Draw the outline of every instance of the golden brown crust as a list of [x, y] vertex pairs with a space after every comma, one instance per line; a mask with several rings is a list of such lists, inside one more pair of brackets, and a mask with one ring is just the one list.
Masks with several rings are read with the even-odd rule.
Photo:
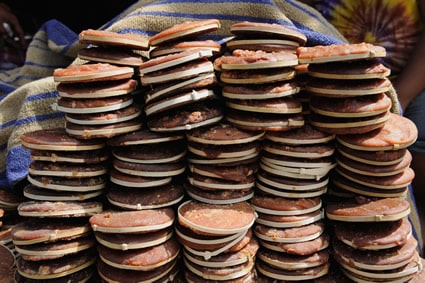
[[150, 188], [146, 190], [132, 190], [131, 192], [121, 187], [112, 187], [106, 195], [109, 201], [113, 202], [116, 206], [135, 209], [148, 209], [154, 207], [154, 208], [167, 206], [171, 203], [175, 203], [177, 200], [181, 199], [184, 195], [184, 189], [182, 185], [176, 184], [167, 184], [167, 185]]
[[407, 118], [391, 112], [389, 118], [383, 127], [377, 130], [366, 133], [362, 136], [356, 135], [343, 135], [337, 137], [337, 141], [351, 148], [365, 150], [394, 150], [408, 147], [411, 144], [417, 139], [418, 132], [414, 123]]
[[154, 144], [171, 141], [181, 140], [184, 138], [184, 134], [174, 133], [165, 133], [153, 132], [146, 128], [142, 129], [114, 137], [108, 140], [107, 143], [109, 146], [116, 147], [123, 147], [133, 145]]
[[[133, 97], [130, 95], [122, 95], [122, 96], [103, 98], [78, 99], [60, 97], [58, 101], [58, 106], [68, 109], [70, 113], [74, 113], [72, 109], [78, 109], [85, 110], [94, 109], [93, 112], [105, 112], [103, 111], [95, 111], [96, 108], [101, 107], [114, 106], [118, 106], [124, 104], [125, 102], [132, 101]], [[65, 110], [64, 110], [61, 112], [69, 112]]]
[[152, 58], [169, 54], [176, 53], [188, 50], [211, 50], [213, 54], [215, 54], [221, 51], [221, 45], [217, 42], [213, 40], [193, 40], [191, 41], [182, 41], [174, 42], [167, 44], [162, 44], [157, 46], [151, 50], [149, 55]]
[[150, 37], [149, 41], [151, 46], [155, 46], [159, 44], [163, 44], [179, 38], [182, 39], [181, 35], [183, 32], [184, 37], [193, 36], [197, 36], [197, 35], [217, 30], [221, 25], [219, 20], [215, 19], [208, 19], [206, 20], [192, 21], [188, 21], [177, 24], [154, 35]]
[[[64, 147], [74, 147], [77, 149], [81, 146], [91, 145], [98, 146], [97, 148], [101, 148], [105, 146], [104, 141], [98, 140], [83, 140], [77, 139], [68, 135], [67, 134], [64, 128], [54, 128], [52, 129], [48, 129], [38, 130], [21, 135], [21, 140], [30, 148], [37, 147], [37, 145], [53, 146]], [[50, 149], [54, 151], [55, 147], [52, 147]]]
[[348, 265], [352, 267], [369, 266], [378, 270], [379, 267], [386, 270], [390, 267], [395, 265], [406, 264], [416, 255], [417, 242], [415, 238], [411, 237], [405, 244], [396, 248], [380, 250], [366, 253], [362, 250], [353, 248], [339, 241], [335, 240], [332, 243], [332, 252], [336, 261], [342, 264]]
[[321, 96], [311, 95], [310, 100], [310, 110], [319, 114], [328, 116], [343, 117], [369, 116], [378, 114], [390, 110], [392, 104], [390, 98], [383, 93], [375, 94], [362, 96], [339, 98], [338, 99], [325, 97]]
[[94, 64], [72, 65], [65, 68], [59, 68], [55, 69], [53, 73], [53, 77], [56, 82], [69, 83], [83, 82], [104, 81], [115, 80], [128, 79], [132, 77], [134, 73], [133, 67], [125, 66], [118, 66], [107, 63], [92, 63]]
[[364, 216], [374, 218], [378, 221], [383, 216], [396, 216], [401, 213], [405, 213], [406, 211], [410, 211], [410, 205], [408, 201], [404, 199], [400, 198], [393, 198], [371, 199], [359, 196], [351, 200], [343, 202], [337, 203], [329, 203], [326, 207], [326, 213], [333, 215], [347, 217], [351, 217], [354, 219]]
[[313, 207], [317, 207], [321, 202], [320, 198], [317, 197], [313, 198], [299, 198], [301, 199], [293, 198], [295, 199], [273, 197], [269, 196], [264, 196], [256, 195], [251, 199], [251, 203], [256, 206], [263, 208], [279, 211], [292, 211], [296, 213], [300, 210], [308, 209]]
[[109, 249], [101, 245], [98, 246], [98, 251], [101, 259], [110, 263], [115, 267], [124, 267], [125, 269], [147, 271], [152, 270], [167, 263], [176, 257], [180, 250], [180, 246], [174, 237], [164, 243], [151, 247], [125, 251]]
[[95, 254], [91, 251], [89, 252], [85, 251], [85, 252], [80, 253], [59, 259], [56, 259], [54, 262], [50, 261], [35, 262], [24, 260], [21, 258], [17, 258], [17, 267], [20, 273], [25, 277], [41, 280], [39, 279], [51, 279], [60, 277], [76, 272], [79, 268], [86, 267], [94, 264], [96, 260]]
[[175, 278], [175, 269], [179, 266], [174, 260], [168, 263], [157, 267], [149, 271], [132, 270], [120, 268], [113, 267], [107, 264], [101, 260], [98, 260], [96, 266], [99, 273], [100, 277], [110, 282], [122, 282], [126, 281], [135, 282], [150, 282], [155, 281], [166, 282], [170, 278]]
[[52, 217], [89, 217], [98, 213], [102, 211], [102, 205], [100, 202], [92, 201], [83, 202], [73, 201], [69, 201], [65, 202], [57, 201], [53, 202], [49, 201], [27, 201], [22, 203], [18, 207], [18, 211], [20, 215], [26, 216], [41, 217], [45, 216]]
[[[291, 254], [304, 256], [305, 255], [310, 255], [325, 249], [329, 246], [330, 237], [326, 234], [323, 234], [318, 237], [312, 240], [296, 243], [283, 243], [267, 242], [267, 246], [272, 249], [278, 251]], [[264, 241], [261, 241], [260, 244], [265, 243]]]
[[222, 69], [253, 69], [262, 68], [294, 66], [298, 64], [297, 55], [289, 52], [267, 52], [260, 50], [253, 51], [251, 50], [246, 50], [238, 49], [233, 51], [231, 56], [226, 55], [222, 56], [215, 67]]
[[147, 122], [147, 126], [151, 129], [155, 131], [175, 131], [176, 129], [181, 130], [189, 130], [193, 128], [196, 128], [203, 123], [205, 125], [213, 123], [218, 121], [222, 119], [223, 111], [222, 107], [218, 101], [211, 100], [211, 103], [205, 102], [197, 102], [192, 105], [188, 105], [186, 109], [179, 109], [171, 111], [168, 113], [162, 113], [158, 115], [154, 118], [149, 119]]
[[114, 136], [133, 131], [138, 130], [142, 127], [140, 120], [136, 118], [122, 122], [112, 123], [113, 124], [87, 125], [82, 125], [66, 121], [66, 130], [69, 135], [83, 140], [86, 139], [95, 139], [110, 138]]
[[361, 78], [382, 78], [386, 77], [390, 75], [390, 69], [386, 67], [381, 63], [377, 61], [371, 60], [357, 60], [359, 61], [341, 62], [334, 62], [318, 64], [308, 64], [308, 70], [309, 74], [314, 77], [327, 78], [331, 79], [334, 78], [363, 79]]
[[186, 136], [189, 141], [195, 141], [203, 143], [211, 144], [224, 143], [243, 143], [247, 142], [252, 141], [253, 137], [256, 140], [262, 137], [262, 132], [245, 131], [238, 128], [233, 125], [224, 123], [219, 124], [208, 127], [196, 129], [186, 133]]
[[149, 43], [148, 39], [138, 35], [129, 33], [123, 34], [115, 32], [104, 30], [87, 29], [80, 32], [79, 35], [79, 42], [84, 44], [105, 45], [113, 45], [123, 47], [145, 50], [149, 50]]
[[78, 57], [84, 60], [93, 61], [91, 62], [109, 63], [117, 65], [129, 66], [136, 67], [145, 61], [144, 57], [135, 53], [123, 51], [124, 50], [114, 49], [110, 48], [110, 49], [99, 47], [92, 47], [80, 49], [78, 53]]
[[56, 89], [61, 97], [89, 98], [104, 96], [109, 96], [108, 93], [119, 93], [116, 95], [121, 95], [135, 90], [138, 84], [136, 80], [132, 79], [122, 81], [121, 80], [101, 83], [95, 82], [91, 84], [90, 83], [84, 84], [67, 84], [59, 83], [56, 88]]
[[38, 220], [33, 220], [21, 222], [14, 226], [11, 232], [12, 239], [17, 244], [29, 244], [53, 241], [64, 239], [72, 239], [88, 235], [91, 231], [90, 225], [85, 220], [80, 222], [80, 219], [72, 220], [64, 222], [65, 221], [53, 221], [50, 219], [36, 219]]
[[208, 204], [195, 201], [189, 201], [179, 206], [179, 222], [182, 226], [197, 230], [197, 227], [192, 227], [187, 221], [194, 224], [199, 227], [204, 227], [206, 231], [210, 229], [219, 230], [223, 233], [231, 231], [227, 233], [233, 233], [232, 230], [237, 229], [248, 229], [252, 225], [255, 218], [255, 210], [246, 202], [242, 202], [233, 204], [219, 205]]
[[286, 242], [292, 242], [290, 241], [296, 242], [292, 239], [299, 239], [307, 237], [311, 237], [319, 235], [323, 232], [325, 228], [323, 222], [319, 221], [314, 223], [298, 227], [284, 228], [285, 229], [280, 228], [276, 228], [264, 225], [258, 224], [255, 227], [255, 234], [259, 237], [264, 236], [270, 239], [276, 240], [277, 241], [286, 239]]
[[384, 47], [379, 46], [368, 43], [362, 42], [363, 43], [350, 44], [346, 43], [340, 44], [334, 44], [325, 46], [321, 45], [314, 46], [310, 47], [297, 47], [297, 53], [301, 64], [302, 63], [314, 63], [317, 61], [323, 62], [342, 61], [356, 59], [369, 58], [382, 57], [386, 55], [386, 51]]
[[305, 35], [298, 31], [287, 28], [283, 25], [272, 23], [263, 23], [259, 22], [243, 21], [244, 22], [239, 22], [232, 25], [230, 30], [233, 34], [238, 35], [268, 35], [268, 37], [285, 38], [291, 39], [297, 42], [302, 45], [306, 44], [307, 39]]
[[374, 225], [370, 225], [370, 223], [354, 223], [342, 222], [334, 223], [333, 228], [336, 238], [341, 241], [354, 248], [365, 249], [384, 249], [388, 248], [388, 245], [395, 246], [401, 246], [405, 244], [412, 231], [411, 222], [406, 218], [400, 219], [402, 220], [395, 221], [376, 223]]
[[174, 218], [174, 211], [170, 208], [162, 208], [164, 209], [133, 211], [106, 211], [90, 217], [89, 221], [92, 226], [110, 228], [142, 227], [147, 227], [154, 225], [165, 224], [169, 223], [170, 225]]

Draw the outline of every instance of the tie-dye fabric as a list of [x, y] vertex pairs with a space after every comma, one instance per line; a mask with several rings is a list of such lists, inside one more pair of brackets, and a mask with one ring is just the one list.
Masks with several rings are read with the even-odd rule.
[[383, 46], [386, 48], [388, 56], [382, 61], [392, 70], [393, 74], [399, 72], [406, 63], [407, 57], [414, 46], [423, 27], [419, 13], [416, 0], [403, 0], [405, 1], [394, 0], [315, 0], [315, 6], [351, 43], [367, 42]]

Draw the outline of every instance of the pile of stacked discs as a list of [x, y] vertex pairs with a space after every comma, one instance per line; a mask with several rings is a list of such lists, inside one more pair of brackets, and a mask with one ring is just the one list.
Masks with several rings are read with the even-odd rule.
[[89, 200], [101, 195], [106, 186], [107, 178], [109, 154], [106, 149], [106, 143], [101, 139], [80, 140], [68, 135], [64, 128], [55, 128], [53, 129], [44, 129], [26, 133], [21, 136], [22, 145], [26, 148], [30, 150], [30, 156], [31, 160], [27, 177], [29, 183], [23, 190], [24, 196], [34, 201], [48, 201], [57, 202], [72, 201], [77, 202]]
[[392, 105], [390, 99], [385, 93], [389, 91], [392, 86], [390, 81], [387, 77], [390, 71], [377, 60], [386, 55], [385, 48], [364, 43], [358, 44], [344, 44], [325, 46], [301, 47], [297, 51], [300, 64], [308, 64], [308, 75], [313, 78], [306, 84], [305, 89], [309, 94], [309, 108], [310, 112], [309, 119], [312, 125], [323, 131], [336, 134], [361, 134], [383, 126], [389, 117], [389, 111]]
[[[117, 83], [110, 82], [111, 88], [107, 91], [108, 85], [104, 89], [104, 94], [99, 96], [109, 97], [127, 94], [132, 94], [133, 100], [132, 106], [110, 112], [108, 118], [109, 121], [103, 121], [104, 124], [127, 121], [142, 115], [143, 97], [139, 94], [142, 90], [136, 78], [138, 71], [138, 67], [147, 60], [147, 54], [150, 47], [148, 38], [143, 36], [126, 33], [121, 33], [103, 30], [86, 29], [80, 32], [79, 37], [79, 44], [86, 47], [79, 50], [78, 54], [78, 58], [89, 64], [96, 63], [100, 63], [109, 64], [115, 66], [129, 67], [133, 69], [135, 75], [131, 79], [123, 80], [122, 83], [116, 82]], [[59, 85], [57, 88], [60, 93], [63, 86]]]
[[72, 278], [90, 278], [93, 271], [92, 267], [96, 259], [96, 254], [94, 249], [96, 242], [86, 224], [89, 217], [102, 211], [104, 205], [95, 198], [101, 195], [106, 185], [107, 166], [105, 162], [109, 156], [104, 150], [106, 145], [101, 139], [80, 140], [67, 135], [64, 128], [56, 128], [35, 131], [26, 133], [21, 136], [22, 145], [30, 151], [31, 162], [27, 178], [29, 183], [24, 189], [23, 193], [29, 200], [21, 202], [17, 208], [19, 214], [24, 220], [12, 228], [12, 239], [18, 254], [17, 267], [17, 282], [25, 282], [25, 280], [40, 280]]
[[292, 53], [296, 53], [297, 48], [304, 45], [307, 39], [305, 35], [297, 31], [292, 30], [285, 27], [283, 25], [258, 22], [251, 22], [246, 21], [233, 24], [230, 28], [231, 33], [234, 35], [230, 40], [226, 42], [226, 48], [232, 51], [237, 49], [246, 50], [262, 50], [268, 52], [279, 52], [284, 51]]
[[261, 194], [270, 194], [278, 197], [291, 198], [305, 198], [321, 196], [327, 192], [327, 185], [329, 181], [329, 173], [335, 166], [335, 162], [334, 155], [335, 151], [334, 140], [334, 135], [322, 132], [316, 129], [307, 123], [304, 127], [286, 132], [267, 132], [263, 142], [263, 148], [260, 160], [260, 169], [257, 175], [257, 192]]
[[260, 167], [257, 177], [255, 196], [251, 199], [251, 203], [258, 214], [255, 227], [255, 234], [260, 240], [261, 249], [258, 256], [257, 267], [260, 274], [270, 280], [310, 280], [326, 275], [329, 269], [328, 254], [329, 237], [326, 232], [323, 220], [322, 201], [321, 197], [326, 193], [329, 180], [329, 174], [335, 165], [334, 156], [334, 135], [322, 132], [306, 124], [304, 127], [286, 132], [266, 132], [260, 160]]
[[[296, 47], [305, 43], [306, 37], [302, 34], [277, 24], [266, 24], [250, 22], [240, 22], [232, 25], [230, 31], [236, 36], [226, 43], [232, 47], [229, 52], [215, 59], [214, 66], [218, 74], [219, 79], [223, 86], [222, 94], [225, 99], [226, 109], [225, 115], [228, 122], [246, 130], [258, 130], [281, 131], [302, 127], [304, 122], [301, 103], [293, 96], [300, 90], [294, 80], [296, 73], [294, 67], [298, 65], [298, 59], [295, 53]], [[235, 46], [233, 40], [245, 42], [245, 44]], [[249, 41], [254, 39], [256, 43], [251, 46], [247, 46]], [[275, 43], [272, 49], [268, 42], [285, 42], [283, 43]], [[263, 39], [265, 49], [260, 43]], [[288, 45], [293, 47], [288, 49]]]
[[54, 79], [58, 83], [56, 88], [59, 95], [58, 101], [53, 105], [54, 109], [65, 113], [66, 125], [66, 130], [68, 134], [81, 139], [100, 138], [108, 138], [140, 129], [142, 123], [140, 118], [143, 113], [135, 94], [138, 89], [138, 82], [134, 77], [139, 65], [147, 59], [137, 54], [132, 50], [143, 51], [149, 50], [149, 43], [147, 39], [135, 35], [93, 30], [83, 30], [79, 35], [79, 42], [90, 46], [80, 50], [79, 58], [88, 60], [87, 64], [77, 65], [71, 65], [65, 68], [59, 68], [55, 70], [53, 75]]
[[153, 58], [189, 50], [209, 50], [215, 55], [221, 52], [221, 44], [211, 39], [204, 39], [211, 33], [218, 30], [222, 24], [216, 19], [208, 19], [206, 20], [189, 21], [177, 24], [154, 35], [149, 38], [149, 43], [151, 47], [149, 51], [149, 59]]
[[188, 200], [180, 205], [178, 209], [178, 220], [176, 224], [175, 230], [178, 240], [183, 246], [184, 275], [186, 282], [194, 283], [197, 282], [253, 282], [255, 279], [255, 256], [259, 248], [259, 246], [252, 232], [251, 228], [254, 223], [256, 216], [255, 212], [251, 206], [245, 201], [229, 204], [218, 205], [205, 203], [194, 200]]
[[414, 178], [414, 172], [410, 166], [412, 157], [407, 147], [417, 139], [417, 129], [413, 122], [402, 116], [391, 113], [390, 117], [383, 127], [361, 135], [337, 135], [336, 141], [337, 153], [337, 164], [332, 182], [336, 188], [355, 194], [371, 197], [385, 198], [390, 197], [405, 197], [408, 191], [408, 187]]
[[[417, 246], [408, 217], [410, 210], [409, 203], [404, 199], [414, 174], [410, 167], [412, 157], [407, 148], [417, 139], [417, 130], [411, 121], [390, 112], [393, 105], [387, 93], [392, 90], [388, 69], [377, 61], [386, 54], [384, 49], [366, 43], [305, 47], [306, 36], [277, 24], [241, 22], [230, 25], [231, 37], [226, 40], [226, 51], [215, 40], [205, 40], [220, 28], [220, 22], [214, 18], [177, 24], [147, 39], [140, 36], [88, 29], [79, 34], [79, 42], [84, 46], [77, 55], [85, 64], [56, 69], [53, 75], [59, 97], [53, 108], [65, 114], [65, 127], [26, 133], [21, 136], [22, 145], [30, 151], [31, 161], [23, 198], [3, 205], [3, 195], [0, 190], [0, 213], [15, 210], [21, 221], [10, 229], [11, 244], [17, 253], [14, 278], [17, 283], [40, 282], [84, 282], [95, 279], [105, 282], [304, 282], [328, 280], [351, 282], [406, 282], [418, 273], [420, 266]], [[333, 196], [323, 199], [331, 184]]]
[[[337, 135], [338, 164], [332, 182], [338, 190], [347, 192], [356, 198], [363, 197], [362, 202], [368, 203], [372, 207], [376, 206], [384, 211], [371, 212], [368, 218], [349, 214], [343, 218], [334, 215], [332, 211], [328, 212], [328, 218], [334, 221], [333, 225], [336, 237], [333, 247], [336, 260], [343, 268], [345, 273], [351, 278], [360, 278], [370, 280], [380, 279], [406, 281], [415, 275], [418, 270], [417, 242], [412, 235], [412, 229], [407, 217], [409, 213], [408, 207], [394, 215], [390, 214], [392, 210], [402, 207], [408, 206], [408, 202], [403, 198], [407, 195], [408, 187], [414, 177], [414, 173], [410, 166], [411, 156], [407, 148], [416, 140], [417, 130], [413, 122], [402, 116], [390, 113], [390, 117], [383, 127], [362, 135]], [[351, 204], [352, 209], [366, 210], [361, 207], [362, 203], [355, 202]], [[350, 199], [340, 202], [345, 205], [350, 205]], [[336, 204], [332, 204], [328, 207], [329, 211]], [[364, 263], [364, 257], [369, 260]], [[354, 259], [347, 262], [347, 258]]]
[[102, 30], [87, 29], [80, 32], [79, 37], [79, 43], [86, 46], [78, 51], [78, 58], [85, 60], [89, 62], [107, 63], [115, 65], [130, 66], [136, 70], [139, 65], [148, 59], [141, 54], [149, 49], [149, 40], [140, 36], [126, 33], [124, 34], [110, 31]]
[[331, 177], [331, 189], [326, 209], [326, 214], [335, 235], [331, 245], [333, 258], [342, 269], [345, 276], [356, 282], [406, 282], [418, 272], [417, 243], [412, 234], [407, 218], [410, 212], [409, 203], [404, 199], [414, 175], [413, 171], [410, 167], [411, 156], [407, 149], [417, 138], [417, 130], [414, 124], [402, 116], [390, 112], [393, 103], [387, 94], [393, 88], [387, 77], [390, 71], [379, 62], [379, 58], [385, 56], [385, 49], [366, 43], [323, 46], [303, 47], [298, 49], [299, 61], [308, 64], [308, 73], [312, 78], [305, 87], [310, 95], [310, 121], [313, 126], [322, 131], [336, 135], [336, 166]]
[[[148, 89], [145, 95], [144, 111], [146, 116], [148, 128], [153, 131], [165, 132], [176, 131], [183, 131], [219, 122], [223, 117], [221, 102], [215, 92], [216, 82], [213, 65], [210, 59], [217, 51], [202, 44], [197, 48], [174, 49], [154, 55], [150, 59], [139, 66], [139, 72], [141, 85]], [[184, 42], [189, 39], [200, 43], [199, 36], [208, 34], [218, 29], [220, 25], [219, 20], [202, 20], [181, 23], [160, 32], [150, 38], [153, 53], [165, 46]], [[214, 48], [218, 48], [216, 43]]]
[[93, 267], [97, 256], [95, 252], [95, 240], [93, 236], [91, 228], [86, 217], [55, 218], [42, 216], [44, 217], [28, 219], [19, 223], [12, 228], [12, 239], [17, 248], [17, 271], [15, 274], [15, 282], [86, 282], [95, 275]]
[[322, 202], [320, 197], [293, 199], [255, 195], [251, 200], [251, 204], [258, 214], [254, 230], [255, 235], [258, 239], [261, 247], [257, 255], [256, 266], [260, 278], [266, 282], [270, 282], [277, 280], [284, 282], [311, 280], [325, 276], [330, 269], [328, 248], [329, 244], [329, 236], [325, 228], [322, 210]]
[[55, 81], [59, 82], [57, 89], [60, 97], [57, 102], [52, 107], [58, 111], [65, 113], [66, 125], [65, 123], [66, 132], [70, 135], [80, 139], [107, 138], [139, 129], [142, 126], [139, 117], [141, 113], [139, 106], [135, 104], [131, 92], [135, 90], [137, 86], [137, 82], [132, 79], [134, 72], [133, 67], [112, 65], [107, 63], [92, 63], [94, 64], [76, 65], [71, 65], [65, 68], [61, 68], [55, 69], [53, 76]]
[[407, 282], [419, 272], [422, 268], [417, 248], [417, 242], [412, 233], [411, 226], [407, 218], [410, 212], [410, 206], [408, 201], [402, 198], [366, 198], [359, 195], [347, 201], [329, 203], [326, 208], [326, 216], [334, 225], [335, 236], [332, 242], [332, 251], [333, 259], [337, 262], [345, 276], [356, 282]]
[[97, 270], [100, 277], [104, 282], [170, 282], [176, 276], [180, 269], [178, 262], [180, 251], [180, 245], [174, 235], [173, 225], [175, 218], [175, 213], [173, 208], [159, 208], [157, 209], [146, 209], [138, 211], [105, 211], [90, 217], [89, 221], [96, 238], [99, 244], [97, 247], [99, 258], [97, 262]]
[[126, 210], [131, 210], [154, 209], [168, 206], [170, 207], [181, 201], [184, 197], [183, 178], [186, 168], [186, 144], [183, 134], [152, 132], [146, 128], [111, 138], [107, 142], [112, 152], [112, 167], [109, 172], [111, 184], [106, 195], [109, 203], [119, 209]]
[[226, 204], [239, 202], [249, 200], [254, 194], [255, 181], [258, 168], [258, 160], [260, 155], [261, 147], [260, 141], [264, 134], [264, 131], [246, 131], [229, 124], [220, 123], [215, 125], [200, 128], [187, 132], [188, 164], [186, 191], [190, 197], [199, 201], [214, 204]]

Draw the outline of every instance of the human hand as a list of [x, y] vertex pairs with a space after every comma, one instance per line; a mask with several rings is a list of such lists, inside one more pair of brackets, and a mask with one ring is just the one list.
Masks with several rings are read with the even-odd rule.
[[0, 38], [4, 39], [10, 37], [17, 37], [19, 42], [23, 47], [25, 44], [24, 32], [22, 27], [20, 24], [18, 19], [10, 10], [5, 4], [0, 3]]

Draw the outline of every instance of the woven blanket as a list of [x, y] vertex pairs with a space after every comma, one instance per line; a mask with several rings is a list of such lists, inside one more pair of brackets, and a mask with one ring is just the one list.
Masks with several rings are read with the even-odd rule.
[[[58, 97], [52, 75], [55, 68], [82, 63], [76, 58], [79, 49], [78, 36], [63, 24], [54, 19], [45, 23], [35, 35], [28, 49], [25, 64], [17, 69], [6, 71], [0, 73], [0, 187], [13, 190], [17, 183], [26, 178], [30, 162], [29, 151], [21, 146], [20, 137], [23, 133], [39, 129], [56, 127], [64, 125], [64, 115], [52, 109], [51, 105], [56, 101]], [[103, 25], [100, 29], [123, 33], [139, 34], [147, 38], [180, 22], [215, 18], [220, 20], [221, 27], [218, 31], [205, 36], [205, 39], [213, 39], [219, 42], [229, 36], [231, 25], [237, 22], [246, 21], [277, 23], [306, 34], [307, 39], [306, 46], [325, 45], [347, 42], [341, 34], [313, 8], [295, 0], [164, 0], [160, 1], [148, 0], [142, 0], [137, 2], [123, 11], [117, 11], [117, 16]], [[395, 93], [392, 93], [393, 112], [399, 112], [398, 104]], [[413, 205], [412, 220], [413, 226], [418, 226], [417, 215]]]

